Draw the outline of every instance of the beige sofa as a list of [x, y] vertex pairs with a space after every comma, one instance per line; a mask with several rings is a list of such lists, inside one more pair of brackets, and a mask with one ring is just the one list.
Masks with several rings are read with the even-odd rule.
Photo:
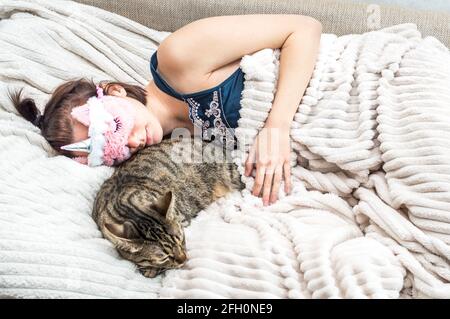
[[[352, 33], [360, 33], [400, 23], [411, 22], [415, 23], [424, 36], [432, 35], [450, 47], [450, 14], [443, 12], [416, 10], [396, 6], [384, 5], [377, 6], [364, 3], [358, 3], [347, 0], [218, 0], [129, 0], [125, 1], [111, 0], [76, 0], [78, 2], [96, 6], [127, 17], [156, 30], [172, 32], [184, 25], [201, 18], [211, 16], [262, 13], [294, 13], [312, 16], [322, 22], [324, 32], [340, 35]], [[379, 24], [372, 24], [374, 17]]]

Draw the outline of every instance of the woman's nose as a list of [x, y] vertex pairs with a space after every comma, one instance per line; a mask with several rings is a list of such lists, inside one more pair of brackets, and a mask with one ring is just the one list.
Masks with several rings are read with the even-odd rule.
[[133, 148], [138, 148], [142, 143], [141, 139], [137, 136], [134, 134], [130, 134], [129, 138], [128, 139], [128, 147]]

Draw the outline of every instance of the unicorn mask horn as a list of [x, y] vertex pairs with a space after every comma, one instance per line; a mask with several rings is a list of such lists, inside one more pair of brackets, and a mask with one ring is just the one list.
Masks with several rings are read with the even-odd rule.
[[[135, 108], [130, 102], [123, 98], [114, 96], [104, 96], [102, 88], [97, 85], [97, 96], [90, 97], [87, 102], [83, 105], [75, 107], [71, 112], [71, 116], [88, 128], [88, 138], [82, 141], [62, 146], [62, 150], [83, 152], [88, 154], [86, 163], [90, 166], [98, 166], [103, 164], [108, 166], [112, 166], [121, 162], [129, 158], [131, 154], [127, 145], [129, 136], [134, 126], [135, 116]], [[80, 157], [76, 157], [76, 161], [83, 162]]]
[[88, 153], [88, 154], [91, 153], [91, 138], [87, 138], [89, 139], [83, 140], [83, 141], [67, 145], [61, 147], [61, 149], [69, 151], [76, 151]]

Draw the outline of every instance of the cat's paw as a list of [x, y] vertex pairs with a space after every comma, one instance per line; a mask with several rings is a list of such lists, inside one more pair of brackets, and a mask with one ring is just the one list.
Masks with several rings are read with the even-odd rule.
[[191, 220], [184, 219], [183, 221], [182, 219], [180, 223], [183, 228], [184, 228], [190, 225], [191, 221]]
[[153, 278], [165, 271], [165, 269], [159, 268], [153, 268], [150, 267], [146, 268], [140, 268], [139, 270], [143, 276], [150, 278]]

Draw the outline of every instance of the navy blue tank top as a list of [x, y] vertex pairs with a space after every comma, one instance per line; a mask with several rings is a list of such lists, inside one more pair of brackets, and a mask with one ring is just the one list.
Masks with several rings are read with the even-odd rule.
[[239, 112], [240, 108], [241, 93], [244, 87], [244, 75], [240, 67], [224, 81], [215, 87], [197, 92], [186, 94], [182, 94], [174, 90], [165, 80], [157, 70], [158, 63], [157, 56], [157, 51], [155, 51], [150, 60], [150, 67], [154, 82], [160, 90], [178, 99], [188, 103], [189, 111], [189, 117], [193, 124], [202, 129], [202, 138], [205, 140], [219, 139], [223, 144], [235, 146], [234, 128], [236, 128], [240, 116]]

